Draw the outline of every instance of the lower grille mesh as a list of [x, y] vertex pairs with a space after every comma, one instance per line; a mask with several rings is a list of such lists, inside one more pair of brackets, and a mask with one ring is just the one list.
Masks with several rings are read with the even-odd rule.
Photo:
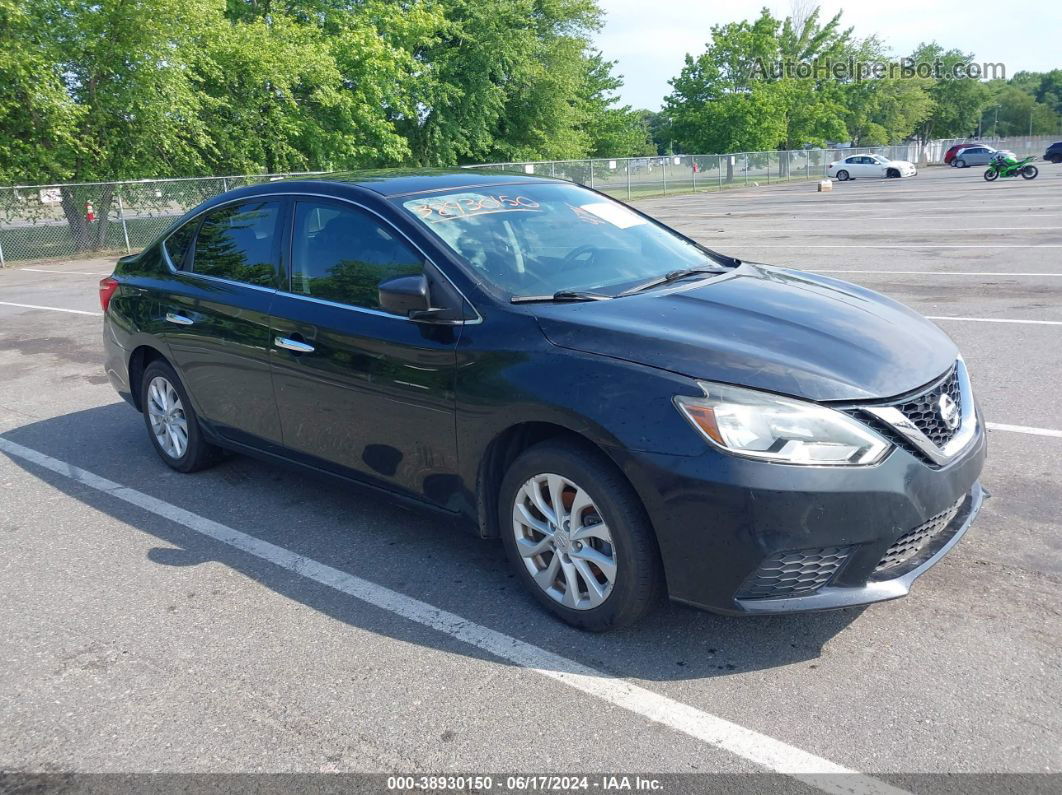
[[851, 548], [845, 547], [823, 548], [799, 550], [781, 552], [767, 560], [746, 581], [738, 593], [738, 598], [749, 599], [766, 599], [802, 595], [814, 592], [830, 581], [848, 557]]
[[901, 536], [889, 547], [884, 556], [875, 568], [875, 573], [901, 565], [917, 555], [923, 549], [949, 525], [956, 516], [963, 501], [959, 500], [955, 505], [933, 517], [917, 527]]

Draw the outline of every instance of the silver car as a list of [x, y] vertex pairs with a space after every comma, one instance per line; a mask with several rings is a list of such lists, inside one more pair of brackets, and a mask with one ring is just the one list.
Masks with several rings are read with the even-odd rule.
[[984, 145], [973, 145], [959, 150], [951, 162], [952, 167], [963, 168], [978, 165], [987, 165], [998, 150], [990, 146]]

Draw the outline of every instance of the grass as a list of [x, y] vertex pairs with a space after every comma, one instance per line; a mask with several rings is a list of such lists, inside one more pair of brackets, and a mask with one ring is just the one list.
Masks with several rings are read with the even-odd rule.
[[[106, 251], [126, 252], [125, 238], [121, 222], [113, 220], [108, 225], [106, 239], [100, 251], [79, 251], [67, 223], [54, 223], [0, 228], [0, 245], [5, 263], [54, 258], [90, 257], [97, 256]], [[154, 240], [157, 235], [173, 221], [172, 217], [127, 218], [126, 227], [129, 238], [129, 249], [136, 252]]]

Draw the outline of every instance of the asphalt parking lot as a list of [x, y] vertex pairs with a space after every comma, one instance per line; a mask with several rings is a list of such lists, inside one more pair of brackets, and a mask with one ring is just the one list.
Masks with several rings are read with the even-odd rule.
[[[964, 540], [902, 600], [862, 609], [788, 617], [729, 619], [670, 605], [634, 628], [605, 635], [586, 635], [550, 619], [510, 576], [500, 547], [359, 490], [238, 456], [191, 477], [170, 471], [154, 454], [139, 415], [118, 399], [103, 374], [96, 284], [111, 262], [82, 260], [0, 270], [0, 770], [85, 772], [790, 773], [856, 771], [913, 791], [940, 791], [941, 779], [897, 778], [905, 773], [1054, 773], [1062, 769], [1062, 168], [1042, 163], [1038, 180], [984, 183], [979, 170], [928, 169], [911, 180], [853, 180], [821, 195], [805, 183], [645, 200], [637, 205], [718, 250], [747, 259], [824, 272], [880, 290], [933, 318], [963, 349], [985, 417], [993, 424], [984, 483], [993, 496]], [[1002, 791], [1004, 784], [968, 779], [956, 791]], [[1019, 789], [1059, 787], [1059, 778], [1021, 778]], [[873, 792], [875, 780], [853, 778], [855, 788]]]

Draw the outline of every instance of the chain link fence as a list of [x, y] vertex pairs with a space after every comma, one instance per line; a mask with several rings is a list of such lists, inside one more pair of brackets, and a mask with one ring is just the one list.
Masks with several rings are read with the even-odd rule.
[[[732, 187], [758, 186], [801, 180], [818, 180], [824, 178], [830, 163], [855, 154], [880, 154], [890, 159], [910, 161], [920, 167], [943, 164], [943, 156], [952, 145], [974, 142], [958, 138], [889, 146], [747, 152], [718, 155], [678, 155], [624, 158], [597, 158], [576, 160], [496, 163], [471, 166], [466, 168], [482, 168], [562, 178], [594, 188], [615, 197], [628, 200], [665, 194], [723, 190]], [[1043, 154], [1048, 145], [1060, 137], [1035, 137], [982, 139], [977, 142], [1013, 152], [1020, 157]]]
[[324, 172], [304, 172], [290, 174], [211, 177], [5, 187], [0, 188], [0, 267], [10, 262], [97, 253], [106, 254], [136, 252], [151, 242], [176, 219], [203, 201], [233, 188], [281, 179], [290, 176], [310, 176]]
[[[146, 180], [117, 182], [0, 187], [0, 267], [9, 262], [93, 254], [130, 253], [142, 249], [185, 212], [205, 200], [233, 188], [291, 177], [316, 175], [324, 172]], [[683, 155], [483, 164], [467, 168], [483, 168], [564, 178], [627, 200], [662, 194], [705, 191], [824, 178], [828, 164], [854, 154], [880, 154], [892, 159], [908, 160], [919, 166], [941, 164], [948, 148], [967, 139], [941, 139], [922, 144], [912, 143], [893, 146], [749, 152], [714, 155]], [[977, 142], [1012, 151], [1018, 156], [1041, 155], [1048, 145], [1061, 137], [1034, 137], [983, 139]]]

